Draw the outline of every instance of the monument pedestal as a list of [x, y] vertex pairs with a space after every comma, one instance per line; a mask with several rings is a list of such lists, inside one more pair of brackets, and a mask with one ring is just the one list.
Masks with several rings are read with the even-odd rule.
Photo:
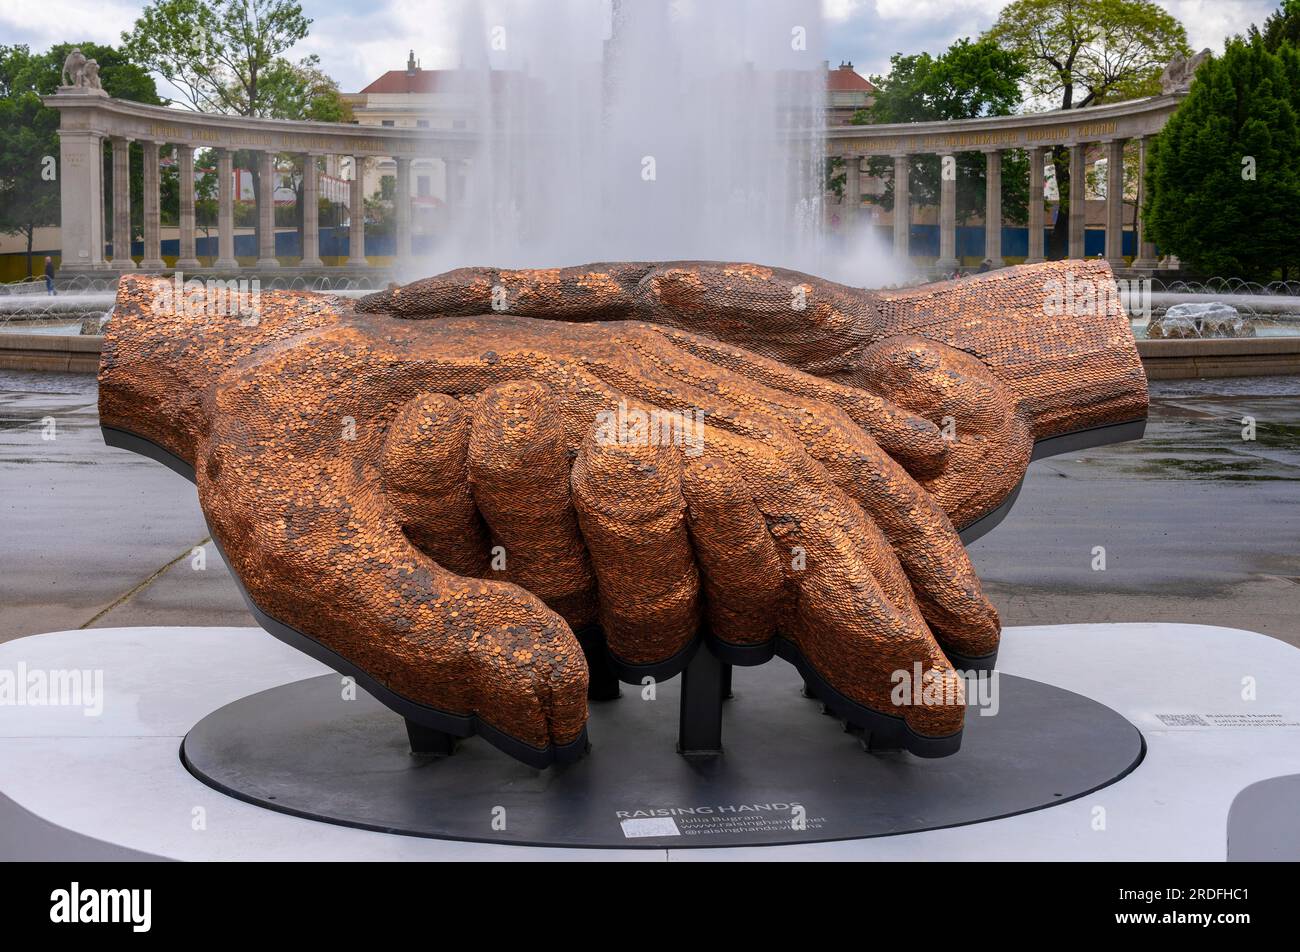
[[[0, 848], [34, 857], [56, 834], [177, 859], [599, 858], [1054, 859], [1218, 859], [1295, 849], [1295, 810], [1271, 802], [1294, 788], [1276, 777], [1300, 773], [1300, 650], [1250, 632], [1188, 625], [1130, 624], [1007, 629], [1000, 656], [996, 715], [971, 710], [961, 752], [925, 760], [906, 753], [873, 753], [801, 694], [798, 673], [781, 661], [734, 671], [734, 698], [724, 703], [724, 754], [700, 759], [676, 754], [678, 679], [658, 684], [653, 701], [630, 685], [619, 699], [593, 703], [591, 756], [569, 766], [532, 771], [473, 738], [447, 757], [413, 756], [402, 720], [319, 664], [256, 629], [106, 629], [33, 636], [0, 645], [0, 670], [92, 688], [60, 705], [39, 704], [29, 687], [0, 720]], [[1233, 801], [1249, 787], [1250, 809], [1233, 809]]]

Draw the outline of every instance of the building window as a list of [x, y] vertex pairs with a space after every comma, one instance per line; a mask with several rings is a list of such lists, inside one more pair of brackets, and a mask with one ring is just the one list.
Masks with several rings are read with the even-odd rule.
[[429, 197], [431, 193], [430, 188], [430, 177], [426, 175], [421, 175], [417, 177], [417, 197]]
[[466, 121], [458, 119], [453, 121], [453, 129], [461, 130], [466, 128]]
[[429, 120], [417, 120], [417, 128], [429, 128]]
[[382, 120], [380, 124], [384, 127], [394, 127], [395, 123], [394, 120]]

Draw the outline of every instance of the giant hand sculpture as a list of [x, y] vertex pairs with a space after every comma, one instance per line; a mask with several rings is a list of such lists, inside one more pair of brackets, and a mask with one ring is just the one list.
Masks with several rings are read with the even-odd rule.
[[752, 265], [697, 262], [600, 264], [561, 269], [510, 271], [481, 268], [461, 269], [371, 296], [358, 309], [410, 318], [498, 312], [542, 319], [651, 322], [694, 356], [795, 393], [839, 405], [933, 494], [960, 529], [993, 511], [1021, 481], [1035, 441], [1146, 419], [1146, 380], [1113, 276], [1104, 261], [1065, 261], [1003, 270], [975, 278], [898, 291], [866, 292], [795, 272]]
[[[587, 667], [575, 633], [598, 625], [623, 678], [676, 673], [702, 635], [736, 660], [763, 661], [778, 647], [805, 666], [849, 720], [895, 723], [900, 743], [921, 754], [952, 750], [965, 716], [956, 669], [991, 665], [1000, 630], [954, 528], [987, 514], [1020, 481], [1035, 439], [1144, 417], [1146, 385], [1124, 315], [1045, 317], [1044, 283], [1066, 275], [1114, 286], [1104, 266], [1077, 263], [1008, 270], [978, 281], [875, 296], [812, 278], [748, 265], [685, 263], [518, 272], [458, 271], [352, 302], [313, 293], [263, 292], [256, 318], [191, 313], [164, 280], [124, 276], [106, 336], [100, 375], [100, 421], [117, 442], [148, 441], [193, 471], [208, 524], [261, 618], [301, 634], [376, 682], [405, 713], [424, 712], [437, 727], [474, 731], [535, 766], [576, 756], [585, 748]], [[894, 704], [896, 673], [918, 671], [933, 689]]]

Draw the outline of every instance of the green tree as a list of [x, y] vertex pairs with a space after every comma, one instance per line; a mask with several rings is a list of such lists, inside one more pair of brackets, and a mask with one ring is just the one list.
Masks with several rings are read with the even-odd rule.
[[[0, 46], [0, 128], [6, 131], [0, 138], [0, 232], [26, 237], [28, 275], [33, 275], [33, 245], [35, 228], [59, 224], [59, 187], [56, 179], [47, 179], [45, 156], [59, 156], [58, 136], [59, 112], [42, 105], [41, 96], [54, 93], [60, 84], [63, 61], [74, 47], [99, 63], [101, 83], [110, 96], [158, 105], [163, 104], [147, 71], [134, 62], [122, 51], [109, 46], [86, 42], [58, 44], [45, 53], [32, 53], [26, 45]], [[133, 179], [133, 206], [139, 207], [141, 161], [135, 161]], [[110, 171], [104, 181], [111, 182], [110, 153], [105, 145], [105, 162]]]
[[0, 128], [6, 131], [0, 138], [0, 232], [22, 236], [26, 240], [27, 274], [33, 276], [33, 245], [35, 228], [58, 223], [59, 190], [57, 181], [49, 178], [50, 163], [46, 156], [58, 156], [57, 134], [58, 114], [42, 105], [36, 83], [40, 72], [28, 48], [21, 46], [0, 47]]
[[920, 121], [923, 117], [948, 120], [1011, 114], [1022, 104], [1020, 84], [1027, 74], [1026, 62], [1018, 53], [1004, 49], [991, 40], [958, 40], [936, 59], [927, 53], [891, 57], [891, 73], [886, 77], [872, 77], [879, 84], [869, 114], [874, 123]]
[[1078, 108], [1159, 93], [1158, 78], [1164, 67], [1176, 53], [1190, 54], [1185, 28], [1154, 0], [1016, 0], [1005, 7], [986, 36], [1023, 57], [1028, 65], [1027, 85], [1030, 97], [1049, 107], [1065, 109]]
[[[1004, 49], [991, 40], [959, 40], [937, 58], [927, 53], [892, 56], [890, 74], [871, 78], [877, 89], [871, 108], [853, 115], [853, 124], [898, 123], [961, 119], [1013, 114], [1022, 102], [1021, 83], [1026, 74], [1026, 66], [1020, 55]], [[985, 212], [986, 166], [982, 153], [958, 153], [957, 218], [962, 222]], [[1027, 204], [1027, 159], [1021, 151], [1004, 154], [1003, 211], [1008, 220], [1024, 220]], [[936, 156], [914, 157], [909, 181], [912, 202], [931, 205], [939, 202], [940, 166]], [[892, 167], [892, 159], [874, 158], [869, 162], [870, 174], [883, 178]], [[893, 180], [890, 174], [882, 202], [886, 208], [894, 207]]]
[[132, 57], [168, 80], [195, 110], [249, 116], [266, 116], [275, 84], [265, 80], [283, 68], [283, 55], [307, 35], [311, 20], [303, 15], [301, 5], [293, 0], [157, 0], [146, 7], [130, 32], [122, 34], [123, 44]]
[[353, 117], [351, 105], [345, 101], [337, 83], [319, 68], [319, 58], [314, 54], [295, 64], [285, 60], [278, 60], [269, 68], [263, 79], [265, 93], [266, 115], [276, 118], [329, 122], [349, 122]]
[[[1015, 0], [1004, 8], [986, 37], [1024, 58], [1028, 68], [1025, 84], [1030, 101], [1045, 108], [1073, 109], [1159, 93], [1159, 74], [1176, 53], [1190, 54], [1186, 32], [1181, 23], [1153, 0]], [[1051, 239], [1051, 255], [1062, 258], [1067, 250], [1069, 226], [1069, 149], [1059, 145], [1051, 151], [1062, 202]]]
[[1270, 53], [1262, 41], [1231, 40], [1223, 55], [1204, 64], [1190, 93], [1154, 141], [1147, 176], [1146, 221], [1154, 241], [1200, 273], [1266, 280], [1277, 271], [1300, 263], [1300, 164], [1300, 51], [1287, 44]]
[[1259, 39], [1270, 52], [1277, 52], [1284, 43], [1300, 47], [1300, 0], [1282, 0], [1280, 8], [1268, 17], [1262, 30], [1257, 26], [1251, 25], [1248, 35], [1251, 40]]

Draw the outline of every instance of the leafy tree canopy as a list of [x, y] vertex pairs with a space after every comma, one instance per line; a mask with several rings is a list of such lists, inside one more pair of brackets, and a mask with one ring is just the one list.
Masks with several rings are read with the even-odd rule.
[[319, 68], [319, 58], [313, 54], [296, 64], [283, 59], [277, 60], [266, 73], [263, 80], [266, 93], [266, 114], [273, 118], [296, 119], [330, 122], [348, 122], [353, 116], [351, 105], [343, 99], [337, 83]]
[[1191, 52], [1183, 25], [1153, 0], [1016, 0], [1006, 6], [986, 36], [1024, 59], [1028, 65], [1027, 88], [1030, 99], [1049, 108], [1078, 108], [1159, 93], [1158, 77], [1175, 54]]
[[[1005, 49], [991, 39], [960, 39], [937, 58], [927, 53], [892, 56], [890, 74], [871, 78], [877, 89], [872, 107], [853, 116], [856, 124], [874, 124], [963, 119], [1015, 113], [1022, 101], [1021, 84], [1027, 74], [1027, 64], [1017, 52]], [[959, 153], [957, 217], [963, 221], [985, 211], [985, 158], [980, 153]], [[1027, 199], [1027, 167], [1025, 158], [1015, 152], [1004, 155], [1003, 196], [1004, 214], [1015, 221], [1024, 217]], [[910, 179], [912, 200], [924, 204], [937, 204], [940, 189], [939, 164], [932, 156], [915, 159]], [[882, 176], [892, 164], [890, 160], [872, 159], [871, 173]], [[884, 197], [885, 207], [893, 207], [892, 175]]]
[[1027, 74], [1027, 64], [1018, 53], [1004, 49], [991, 40], [960, 39], [936, 59], [927, 52], [908, 56], [896, 54], [891, 58], [891, 70], [888, 76], [871, 78], [877, 89], [872, 107], [865, 111], [868, 123], [885, 123], [963, 119], [983, 116], [1012, 114], [1022, 103], [1020, 84]]
[[284, 98], [276, 89], [284, 82], [286, 71], [317, 66], [311, 58], [292, 65], [283, 55], [307, 35], [311, 20], [303, 15], [301, 5], [293, 0], [157, 0], [147, 6], [129, 33], [122, 33], [123, 43], [132, 56], [181, 90], [191, 108], [201, 111], [251, 116], [271, 116], [275, 102]]
[[1256, 25], [1251, 26], [1248, 35], [1250, 39], [1260, 41], [1270, 52], [1277, 52], [1284, 43], [1300, 47], [1300, 0], [1282, 0], [1280, 8], [1267, 18], [1262, 30]]
[[1277, 269], [1300, 264], [1300, 163], [1300, 50], [1285, 43], [1273, 54], [1261, 40], [1248, 41], [1230, 40], [1224, 54], [1202, 66], [1188, 96], [1153, 143], [1147, 176], [1146, 222], [1156, 243], [1202, 274], [1267, 280]]

